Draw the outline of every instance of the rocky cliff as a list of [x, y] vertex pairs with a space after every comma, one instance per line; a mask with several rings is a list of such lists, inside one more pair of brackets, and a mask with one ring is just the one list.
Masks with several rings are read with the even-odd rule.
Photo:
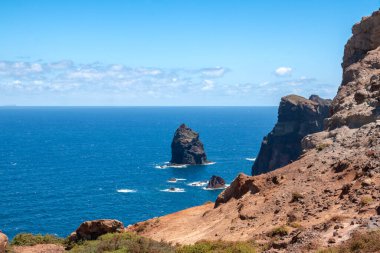
[[252, 175], [257, 175], [263, 173], [268, 172], [286, 165], [298, 158], [302, 152], [301, 142], [302, 138], [309, 134], [321, 131], [323, 130], [323, 120], [329, 116], [329, 108], [332, 100], [327, 99], [323, 99], [316, 95], [312, 95], [309, 99], [294, 95], [289, 95], [281, 99], [280, 105], [278, 111], [278, 121], [273, 129], [268, 135], [264, 137], [259, 153], [252, 168]]
[[[182, 243], [193, 243], [200, 240], [254, 240], [259, 244], [266, 244], [269, 252], [314, 252], [321, 248], [339, 244], [348, 239], [356, 232], [380, 228], [380, 131], [379, 108], [380, 45], [378, 40], [380, 32], [380, 12], [377, 11], [354, 26], [353, 35], [346, 45], [343, 63], [343, 81], [332, 103], [332, 116], [326, 120], [326, 129], [303, 138], [301, 142], [305, 152], [298, 160], [274, 171], [256, 176], [239, 175], [224, 192], [220, 194], [215, 205], [206, 204], [159, 218], [162, 224], [149, 220], [153, 225], [142, 233], [154, 239]], [[311, 111], [316, 106], [314, 102], [297, 97], [284, 100], [280, 111], [285, 107], [296, 108], [300, 102]], [[276, 125], [274, 132], [280, 130], [284, 133], [294, 129], [294, 123]], [[287, 122], [289, 116], [279, 117], [279, 122]]]
[[344, 126], [351, 128], [356, 128], [379, 119], [380, 111], [379, 107], [380, 103], [380, 47], [380, 12], [376, 11], [371, 17], [366, 17], [352, 28], [353, 35], [345, 46], [344, 56], [342, 65], [343, 69], [343, 79], [337, 95], [334, 99], [332, 104], [333, 116], [328, 120], [327, 125], [329, 129], [332, 129]]
[[207, 159], [203, 144], [199, 138], [199, 134], [188, 127], [183, 123], [175, 132], [171, 146], [172, 152], [172, 157], [170, 163], [175, 164], [190, 164], [188, 165], [204, 164], [208, 162]]

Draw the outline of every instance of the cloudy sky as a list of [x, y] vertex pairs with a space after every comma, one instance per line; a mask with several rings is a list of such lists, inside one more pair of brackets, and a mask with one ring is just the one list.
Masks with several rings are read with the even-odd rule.
[[380, 7], [380, 0], [294, 0], [290, 1], [270, 0], [245, 1], [241, 0], [105, 0], [101, 1], [77, 0], [57, 0], [53, 1], [35, 0], [0, 0], [0, 105], [147, 105], [187, 105], [191, 106], [206, 105], [277, 105], [281, 96], [293, 93], [305, 96], [316, 93], [324, 97], [334, 97], [341, 78], [341, 62], [344, 45], [351, 33], [351, 25]]

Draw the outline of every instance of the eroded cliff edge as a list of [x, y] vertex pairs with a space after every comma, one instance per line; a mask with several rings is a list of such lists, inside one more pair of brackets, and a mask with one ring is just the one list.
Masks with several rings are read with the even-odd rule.
[[282, 98], [278, 110], [278, 120], [274, 128], [268, 135], [264, 137], [259, 153], [252, 167], [252, 175], [256, 175], [268, 172], [278, 168], [282, 167], [299, 158], [302, 152], [301, 142], [302, 138], [309, 134], [321, 131], [323, 130], [323, 122], [325, 118], [329, 117], [331, 101], [330, 99], [323, 99], [316, 95], [312, 95], [309, 99], [295, 95], [289, 95]]

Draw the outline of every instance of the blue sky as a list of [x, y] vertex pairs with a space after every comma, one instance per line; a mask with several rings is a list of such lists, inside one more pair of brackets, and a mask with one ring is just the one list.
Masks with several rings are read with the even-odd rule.
[[101, 1], [79, 0], [0, 0], [0, 105], [202, 105], [277, 105], [281, 96], [293, 93], [305, 96], [315, 93], [332, 98], [335, 94], [341, 80], [341, 63], [344, 45], [350, 36], [352, 25], [379, 8], [380, 0], [260, 0], [228, 0], [105, 0]]

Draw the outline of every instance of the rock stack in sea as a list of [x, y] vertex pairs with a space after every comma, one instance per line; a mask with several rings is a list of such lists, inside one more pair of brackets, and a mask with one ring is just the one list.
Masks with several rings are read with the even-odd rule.
[[313, 95], [308, 99], [295, 95], [289, 95], [282, 98], [280, 104], [278, 111], [278, 121], [273, 129], [268, 135], [264, 137], [259, 153], [252, 168], [252, 174], [255, 175], [271, 171], [286, 165], [298, 158], [302, 152], [301, 142], [302, 138], [309, 134], [321, 131], [323, 130], [323, 120], [329, 116], [329, 108], [331, 104], [331, 100], [327, 99], [323, 99], [316, 95]]
[[199, 138], [199, 134], [188, 127], [184, 124], [181, 124], [179, 128], [175, 132], [171, 146], [172, 153], [172, 157], [170, 163], [173, 164], [179, 164], [198, 165], [205, 164], [208, 162], [206, 154], [204, 148], [203, 144]]

